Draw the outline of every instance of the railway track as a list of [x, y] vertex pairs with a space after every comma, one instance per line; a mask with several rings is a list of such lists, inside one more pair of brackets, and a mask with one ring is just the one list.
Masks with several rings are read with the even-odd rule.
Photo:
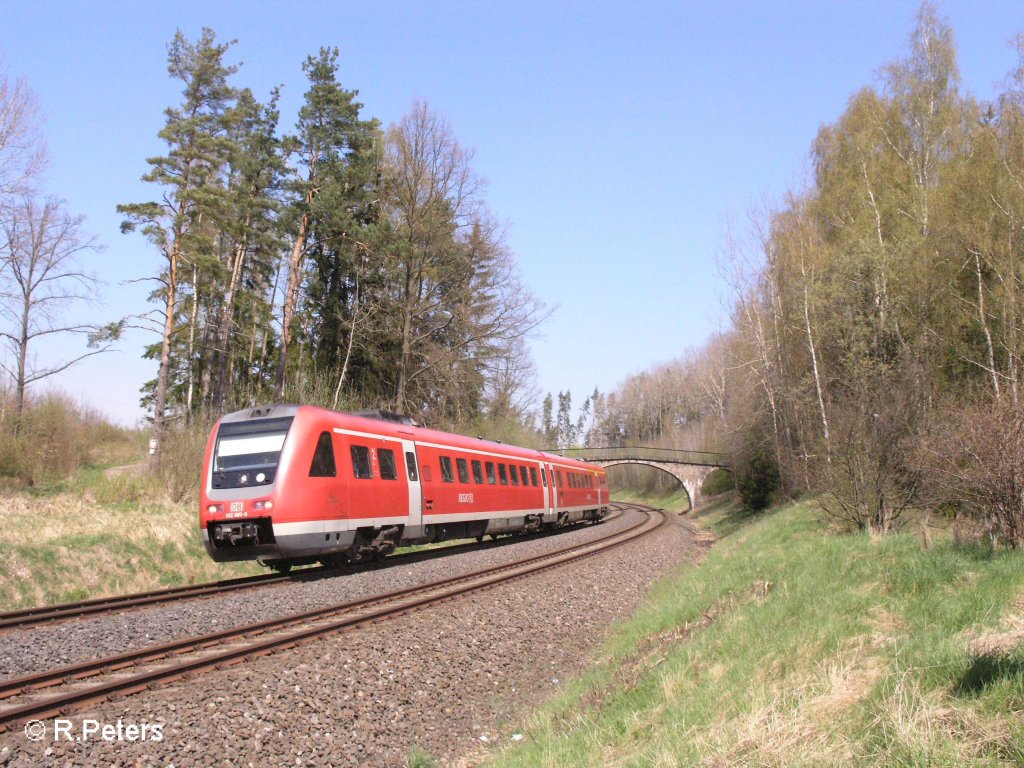
[[[314, 567], [298, 570], [288, 574], [272, 573], [130, 594], [92, 599], [55, 605], [35, 607], [0, 613], [0, 631], [22, 629], [80, 618], [143, 608], [185, 600], [213, 597], [229, 592], [321, 578], [328, 578], [350, 572], [326, 567]], [[463, 552], [509, 545], [524, 539], [517, 537], [484, 542], [472, 542], [450, 545], [433, 549], [393, 554], [383, 561], [358, 564], [352, 567], [366, 569], [390, 567]], [[612, 520], [619, 512], [605, 519]], [[551, 535], [543, 533], [531, 536]]]
[[[312, 641], [320, 637], [406, 613], [504, 583], [623, 545], [658, 528], [668, 518], [658, 510], [631, 505], [647, 513], [646, 519], [625, 529], [597, 540], [448, 579], [360, 599], [325, 608], [201, 636], [0, 682], [0, 700], [8, 702], [0, 712], [0, 732], [16, 729], [31, 720], [56, 717], [111, 698], [126, 696], [211, 670], [223, 668]], [[39, 695], [42, 690], [59, 688], [57, 695]]]

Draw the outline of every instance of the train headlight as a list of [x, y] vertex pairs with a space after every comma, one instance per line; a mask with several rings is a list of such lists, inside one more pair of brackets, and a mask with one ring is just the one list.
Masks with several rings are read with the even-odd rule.
[[268, 501], [259, 501], [255, 502], [253, 506], [256, 511], [269, 510], [273, 509], [273, 505], [272, 501], [266, 500]]
[[264, 503], [264, 509], [269, 510], [273, 509], [273, 502], [269, 500]]
[[222, 511], [223, 508], [222, 505], [210, 504], [207, 508], [207, 512], [212, 515], [216, 514]]

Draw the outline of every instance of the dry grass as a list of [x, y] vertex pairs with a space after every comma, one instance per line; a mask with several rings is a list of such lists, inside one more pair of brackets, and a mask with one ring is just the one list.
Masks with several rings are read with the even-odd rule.
[[[885, 670], [885, 660], [872, 652], [873, 638], [863, 637], [847, 645], [831, 658], [804, 671], [788, 674], [779, 671], [779, 665], [771, 665], [749, 683], [754, 692], [752, 705], [747, 711], [725, 714], [709, 729], [694, 729], [689, 735], [698, 752], [704, 756], [700, 764], [718, 767], [744, 765], [773, 766], [816, 766], [849, 764], [854, 747], [843, 726], [855, 719], [858, 709], [870, 698]], [[807, 669], [802, 663], [796, 669]]]
[[1010, 654], [1024, 644], [1024, 595], [1020, 595], [1014, 602], [1013, 607], [1001, 617], [998, 627], [990, 630], [975, 630], [965, 633], [965, 640], [966, 646], [971, 655], [975, 657], [1002, 655]]
[[96, 501], [90, 492], [82, 494], [61, 493], [39, 498], [20, 492], [7, 492], [0, 496], [0, 525], [4, 531], [0, 551], [5, 566], [0, 572], [0, 606], [2, 610], [138, 591], [259, 572], [254, 564], [217, 564], [210, 560], [201, 545], [195, 505], [163, 503], [114, 507]]

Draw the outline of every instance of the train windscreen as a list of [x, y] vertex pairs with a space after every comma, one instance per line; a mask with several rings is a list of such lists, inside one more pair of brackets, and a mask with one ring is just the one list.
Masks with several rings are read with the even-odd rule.
[[293, 417], [221, 424], [219, 428], [212, 467], [212, 487], [217, 488], [233, 488], [269, 484], [273, 482], [284, 442]]

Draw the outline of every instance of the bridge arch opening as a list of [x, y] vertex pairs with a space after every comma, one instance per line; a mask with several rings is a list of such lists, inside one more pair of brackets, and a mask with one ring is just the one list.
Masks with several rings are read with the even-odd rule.
[[[682, 489], [687, 498], [688, 508], [682, 511], [688, 512], [694, 510], [694, 500], [695, 494], [679, 476], [664, 467], [642, 461], [626, 460], [605, 463], [605, 467], [609, 472], [609, 482], [614, 491], [617, 485], [616, 474], [624, 477], [623, 483], [633, 485], [639, 485], [635, 477], [630, 477], [625, 471], [613, 472], [618, 468], [628, 468], [644, 474], [652, 474], [670, 481], [669, 486], [672, 490]], [[658, 490], [656, 487], [651, 490]]]

